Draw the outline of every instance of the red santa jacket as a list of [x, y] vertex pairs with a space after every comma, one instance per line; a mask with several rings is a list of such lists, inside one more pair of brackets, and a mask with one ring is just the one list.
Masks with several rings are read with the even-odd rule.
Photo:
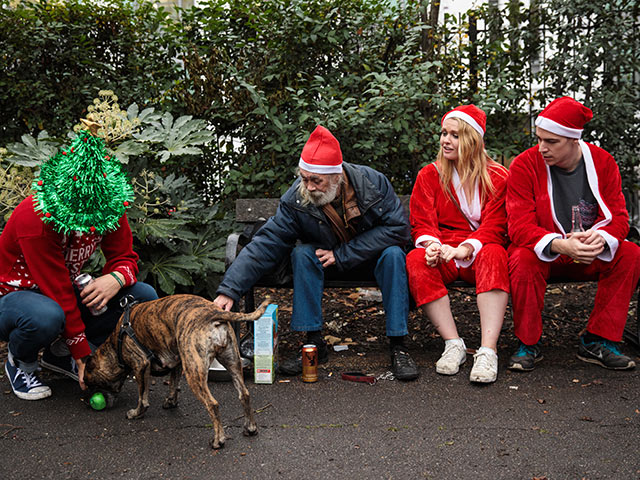
[[[424, 241], [429, 239], [455, 246], [469, 242], [474, 248], [474, 252], [469, 262], [456, 262], [459, 266], [466, 267], [472, 264], [484, 244], [492, 243], [507, 245], [505, 201], [507, 170], [496, 162], [489, 165], [489, 174], [495, 190], [493, 194], [481, 205], [479, 189], [476, 185], [474, 201], [468, 205], [464, 196], [455, 192], [460, 186], [456, 171], [450, 188], [456, 200], [465, 212], [465, 216], [442, 188], [436, 164], [432, 163], [424, 167], [418, 174], [410, 200], [410, 219], [412, 227], [412, 239], [418, 248]], [[467, 218], [475, 225], [473, 229]]]
[[[545, 163], [536, 145], [516, 157], [510, 166], [506, 202], [509, 236], [514, 245], [531, 248], [541, 260], [551, 262], [560, 255], [549, 257], [544, 254], [545, 246], [555, 238], [565, 238], [566, 233], [556, 217], [553, 201], [552, 186], [549, 167]], [[611, 261], [616, 253], [619, 243], [625, 239], [629, 230], [629, 217], [621, 187], [621, 178], [618, 167], [613, 157], [600, 147], [581, 141], [579, 143], [584, 160], [589, 185], [598, 204], [598, 214], [592, 229], [599, 231], [610, 248], [597, 257], [604, 261]]]
[[57, 302], [65, 313], [65, 325], [63, 335], [74, 358], [80, 358], [91, 353], [84, 331], [85, 329], [76, 300], [72, 282], [91, 255], [99, 245], [107, 259], [102, 273], [117, 271], [124, 275], [126, 285], [131, 285], [136, 282], [138, 256], [132, 249], [132, 234], [125, 215], [120, 219], [119, 226], [115, 231], [102, 235], [74, 232], [67, 235], [56, 232], [51, 225], [43, 222], [40, 214], [35, 211], [32, 197], [28, 197], [16, 207], [0, 236], [0, 296], [13, 291], [29, 289], [37, 290]]

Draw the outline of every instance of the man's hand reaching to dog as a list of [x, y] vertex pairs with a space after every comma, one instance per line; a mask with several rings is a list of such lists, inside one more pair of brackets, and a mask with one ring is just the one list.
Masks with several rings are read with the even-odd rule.
[[231, 298], [225, 295], [220, 294], [214, 299], [213, 303], [219, 308], [226, 311], [231, 311], [232, 308], [234, 304], [234, 300]]
[[[98, 277], [91, 282], [80, 292], [83, 304], [90, 308], [94, 308], [98, 310], [102, 308], [118, 293], [121, 288], [117, 280], [112, 275], [109, 274]], [[124, 277], [119, 272], [114, 272], [116, 273], [124, 284]]]
[[84, 375], [86, 363], [86, 358], [79, 358], [81, 359], [76, 359], [76, 363], [78, 368], [78, 379], [80, 387], [82, 390], [86, 390], [86, 385], [84, 381]]

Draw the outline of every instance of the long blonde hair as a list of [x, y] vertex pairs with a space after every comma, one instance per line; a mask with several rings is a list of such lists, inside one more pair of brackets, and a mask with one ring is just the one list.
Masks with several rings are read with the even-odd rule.
[[456, 163], [446, 159], [441, 145], [437, 157], [437, 163], [441, 185], [448, 194], [452, 196], [451, 185], [454, 169], [457, 169], [462, 186], [479, 185], [481, 203], [484, 204], [486, 200], [495, 190], [488, 169], [497, 167], [506, 174], [506, 169], [490, 158], [484, 147], [484, 141], [477, 131], [460, 118], [452, 118], [458, 122], [458, 159]]

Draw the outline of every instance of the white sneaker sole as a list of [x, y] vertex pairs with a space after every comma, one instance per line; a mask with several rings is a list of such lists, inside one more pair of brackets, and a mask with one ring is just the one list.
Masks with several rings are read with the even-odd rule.
[[492, 383], [496, 381], [497, 379], [497, 373], [496, 373], [492, 375], [480, 374], [476, 373], [475, 375], [473, 371], [472, 371], [470, 375], [470, 380], [471, 382], [480, 383]]
[[[37, 387], [26, 393], [17, 391], [14, 389], [13, 385], [10, 380], [9, 380], [12, 390], [17, 397], [24, 400], [38, 400], [50, 397], [52, 393], [51, 389], [47, 386], [43, 386]], [[5, 364], [5, 372], [7, 376], [7, 379], [11, 378]]]
[[463, 358], [459, 363], [457, 367], [453, 369], [451, 369], [447, 367], [438, 366], [437, 362], [436, 365], [436, 371], [438, 374], [447, 375], [454, 375], [458, 373], [461, 365], [465, 363], [466, 359], [467, 358]]

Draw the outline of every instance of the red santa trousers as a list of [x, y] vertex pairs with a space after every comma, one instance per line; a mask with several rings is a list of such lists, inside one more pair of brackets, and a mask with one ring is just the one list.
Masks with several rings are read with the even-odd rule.
[[547, 281], [551, 276], [577, 280], [597, 280], [598, 284], [594, 307], [588, 321], [587, 330], [591, 333], [617, 343], [621, 340], [628, 313], [629, 303], [640, 278], [640, 247], [628, 241], [624, 241], [619, 244], [616, 254], [610, 263], [596, 259], [591, 265], [576, 263], [569, 257], [563, 255], [552, 262], [542, 262], [531, 249], [513, 246], [509, 246], [509, 270], [515, 335], [525, 344], [532, 345], [538, 342], [542, 333], [542, 320], [541, 313], [544, 306], [544, 297]]
[[497, 289], [509, 292], [509, 286], [507, 252], [502, 246], [495, 244], [486, 244], [480, 250], [471, 266], [466, 268], [458, 268], [453, 260], [435, 267], [428, 266], [425, 259], [425, 248], [416, 248], [409, 252], [406, 258], [407, 271], [410, 291], [418, 307], [443, 297], [448, 293], [445, 285], [459, 279], [476, 285], [476, 293], [482, 293]]

